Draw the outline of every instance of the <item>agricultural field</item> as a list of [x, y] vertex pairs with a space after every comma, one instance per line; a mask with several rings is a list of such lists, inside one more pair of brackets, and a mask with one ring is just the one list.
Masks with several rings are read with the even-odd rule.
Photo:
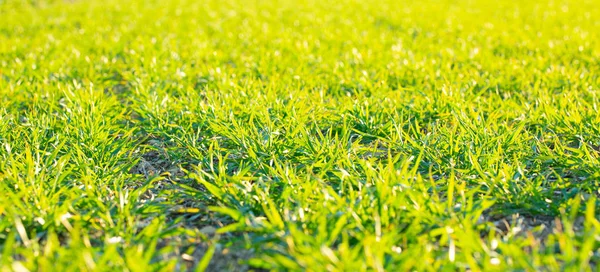
[[371, 0], [246, 0], [0, 0], [0, 271], [496, 271], [592, 271], [600, 269], [600, 33], [600, 1], [427, 0], [421, 1]]

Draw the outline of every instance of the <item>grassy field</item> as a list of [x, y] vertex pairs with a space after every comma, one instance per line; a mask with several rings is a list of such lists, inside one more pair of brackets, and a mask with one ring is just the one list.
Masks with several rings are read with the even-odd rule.
[[0, 0], [0, 271], [162, 271], [182, 270], [237, 271], [252, 270], [333, 271], [483, 271], [585, 271], [598, 269], [600, 258], [600, 113], [600, 21], [599, 1], [511, 1], [503, 0], [369, 1], [347, 0], [334, 1], [150, 0]]

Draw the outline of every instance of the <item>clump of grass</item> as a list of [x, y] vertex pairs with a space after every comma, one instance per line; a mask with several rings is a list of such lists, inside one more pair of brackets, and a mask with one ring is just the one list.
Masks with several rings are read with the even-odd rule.
[[570, 2], [538, 1], [523, 3], [484, 0], [465, 3], [434, 1], [399, 3], [395, 1], [263, 1], [255, 3], [232, 1], [30, 1], [0, 1], [0, 239], [0, 266], [9, 270], [246, 270], [257, 269], [280, 270], [594, 270], [599, 259], [597, 198], [600, 173], [600, 134], [598, 108], [599, 39], [595, 36], [600, 6], [593, 1]]

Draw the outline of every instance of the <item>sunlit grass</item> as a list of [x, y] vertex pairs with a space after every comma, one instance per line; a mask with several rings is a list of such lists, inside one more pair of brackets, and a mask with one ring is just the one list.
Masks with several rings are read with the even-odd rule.
[[600, 175], [600, 119], [598, 112], [600, 77], [599, 3], [595, 1], [364, 1], [113, 1], [0, 1], [0, 268], [14, 271], [35, 270], [243, 270], [254, 269], [312, 271], [505, 270], [595, 270], [600, 257], [600, 225], [597, 198]]

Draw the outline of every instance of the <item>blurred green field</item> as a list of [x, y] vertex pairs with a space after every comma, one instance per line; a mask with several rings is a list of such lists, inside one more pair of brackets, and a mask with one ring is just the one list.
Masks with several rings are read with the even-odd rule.
[[600, 116], [598, 112], [600, 81], [600, 1], [431, 0], [425, 1], [208, 0], [192, 1], [0, 0], [0, 271], [267, 271], [596, 271], [600, 256], [599, 186], [600, 180]]

